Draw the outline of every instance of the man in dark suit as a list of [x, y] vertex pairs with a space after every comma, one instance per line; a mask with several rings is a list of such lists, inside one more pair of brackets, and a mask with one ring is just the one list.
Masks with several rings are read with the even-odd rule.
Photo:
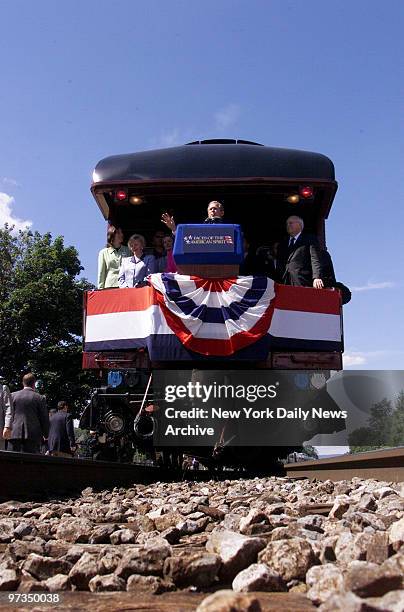
[[240, 264], [239, 271], [240, 276], [250, 276], [248, 275], [265, 276], [264, 264], [264, 260], [257, 255], [255, 249], [251, 247], [249, 240], [244, 236], [243, 242], [244, 256], [243, 262]]
[[[224, 206], [222, 202], [216, 201], [214, 200], [208, 203], [207, 212], [208, 215], [204, 222], [209, 224], [224, 223]], [[168, 212], [164, 212], [161, 218], [161, 222], [165, 224], [172, 232], [174, 236], [176, 230], [176, 224], [173, 217]]]
[[49, 454], [60, 456], [67, 455], [72, 456], [76, 449], [76, 445], [72, 417], [69, 413], [69, 408], [66, 401], [58, 401], [58, 410], [50, 419], [49, 435], [48, 440]]
[[31, 373], [24, 375], [22, 380], [23, 384], [23, 389], [19, 391], [12, 393], [12, 399], [14, 411], [11, 434], [8, 443], [8, 450], [19, 452], [39, 453], [41, 444], [43, 438], [47, 438], [49, 429], [49, 420], [45, 397], [40, 395], [35, 389], [35, 376]]
[[223, 223], [224, 211], [224, 207], [222, 202], [216, 201], [214, 200], [209, 203], [207, 209], [208, 216], [203, 223]]
[[297, 216], [292, 216], [287, 219], [286, 227], [289, 238], [280, 243], [278, 251], [279, 273], [282, 282], [288, 285], [311, 287], [319, 289], [325, 288], [322, 278], [323, 272], [323, 266], [318, 243], [316, 237], [312, 235], [302, 233], [304, 226], [303, 220]]

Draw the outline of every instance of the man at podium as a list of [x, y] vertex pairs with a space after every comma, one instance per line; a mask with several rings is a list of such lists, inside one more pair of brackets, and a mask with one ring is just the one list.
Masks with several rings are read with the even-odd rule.
[[[222, 202], [214, 200], [208, 203], [206, 220], [199, 224], [182, 224], [177, 227], [173, 217], [167, 212], [163, 213], [161, 220], [172, 232], [176, 237], [173, 253], [178, 274], [199, 276], [201, 278], [230, 278], [239, 276], [239, 265], [243, 259], [243, 243], [241, 226], [227, 223], [224, 219], [224, 207]], [[220, 224], [222, 228], [210, 229], [205, 225], [215, 225]]]
[[[209, 202], [207, 209], [208, 216], [204, 221], [204, 223], [214, 224], [215, 223], [224, 223], [223, 216], [224, 218], [224, 207], [222, 203], [216, 200]], [[161, 220], [175, 235], [176, 229], [176, 225], [173, 216], [169, 215], [170, 214], [166, 212], [162, 214]]]
[[211, 201], [208, 206], [207, 210], [208, 216], [203, 223], [223, 223], [224, 211], [224, 207], [222, 203], [218, 201]]

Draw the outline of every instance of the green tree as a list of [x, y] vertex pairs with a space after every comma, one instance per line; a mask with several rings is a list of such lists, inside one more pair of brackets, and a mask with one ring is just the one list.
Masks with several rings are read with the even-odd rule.
[[353, 431], [349, 436], [350, 452], [360, 452], [382, 448], [397, 446], [404, 444], [404, 391], [401, 390], [393, 406], [392, 401], [385, 398], [372, 406], [368, 420], [368, 426]]
[[392, 444], [395, 446], [404, 446], [404, 390], [401, 390], [396, 399], [395, 404], [395, 410], [392, 416]]
[[369, 420], [369, 427], [374, 432], [374, 436], [377, 446], [384, 447], [382, 446], [387, 446], [391, 443], [392, 429], [392, 417], [394, 409], [391, 401], [385, 398], [382, 400], [374, 404], [371, 409]]
[[311, 445], [304, 445], [303, 450], [307, 455], [314, 458], [314, 459], [318, 459], [318, 454], [316, 449]]
[[378, 448], [375, 437], [374, 432], [368, 427], [362, 427], [357, 429], [350, 433], [348, 439], [350, 447], [350, 452], [354, 453], [357, 452], [363, 452], [367, 451], [374, 450]]
[[13, 389], [20, 388], [22, 374], [32, 370], [44, 383], [44, 391], [50, 405], [61, 398], [66, 399], [79, 408], [85, 400], [93, 383], [92, 376], [81, 370], [81, 345], [83, 292], [94, 287], [84, 279], [78, 278], [82, 268], [75, 247], [64, 245], [63, 237], [59, 236], [53, 239], [50, 233], [42, 234], [26, 230], [14, 233], [13, 228], [6, 225], [0, 230], [0, 371]]

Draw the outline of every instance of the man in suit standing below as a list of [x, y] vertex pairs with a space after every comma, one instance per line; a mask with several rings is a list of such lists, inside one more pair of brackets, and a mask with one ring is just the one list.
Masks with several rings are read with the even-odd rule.
[[0, 376], [0, 450], [5, 450], [6, 444], [6, 440], [10, 438], [11, 432], [11, 425], [13, 414], [11, 396], [8, 386], [2, 383], [2, 379]]
[[72, 417], [69, 413], [69, 408], [66, 401], [58, 401], [58, 411], [50, 417], [49, 435], [48, 440], [49, 454], [56, 456], [72, 456], [76, 450], [76, 446], [73, 423]]
[[280, 277], [282, 282], [288, 285], [310, 287], [318, 289], [324, 288], [324, 284], [322, 279], [323, 273], [323, 267], [318, 243], [316, 237], [312, 235], [302, 233], [304, 226], [303, 220], [297, 216], [290, 216], [286, 222], [286, 228], [289, 235], [288, 239], [280, 243], [278, 252], [279, 270]]
[[49, 425], [49, 420], [45, 397], [40, 395], [35, 389], [35, 384], [36, 380], [34, 374], [30, 373], [24, 376], [22, 380], [23, 384], [23, 389], [12, 394], [12, 398], [14, 414], [11, 426], [12, 427], [10, 437], [8, 444], [8, 450], [19, 452], [35, 453], [39, 453], [42, 439], [48, 437]]

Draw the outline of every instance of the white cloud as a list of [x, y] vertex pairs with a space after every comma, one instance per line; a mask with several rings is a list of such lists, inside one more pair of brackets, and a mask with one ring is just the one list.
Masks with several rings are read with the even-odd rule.
[[236, 123], [240, 115], [240, 106], [234, 103], [230, 103], [225, 107], [213, 114], [209, 122], [211, 125], [206, 126], [201, 129], [191, 128], [187, 128], [181, 129], [177, 127], [168, 128], [161, 133], [159, 137], [151, 139], [150, 147], [168, 147], [182, 145], [188, 142], [193, 141], [201, 140], [214, 137], [214, 133], [221, 132], [225, 130]]
[[20, 186], [18, 182], [15, 179], [7, 177], [1, 177], [0, 180], [0, 182], [4, 184], [5, 185], [9, 185], [13, 187], [18, 187]]
[[353, 352], [349, 353], [344, 353], [343, 356], [343, 364], [344, 368], [350, 367], [353, 366], [363, 365], [367, 363], [367, 360], [366, 353], [356, 352]]
[[174, 128], [162, 134], [158, 141], [158, 146], [166, 147], [175, 146], [183, 143], [178, 129]]
[[217, 130], [224, 130], [231, 126], [235, 124], [240, 115], [240, 107], [233, 103], [214, 114], [215, 122], [215, 126]]
[[404, 361], [404, 350], [400, 349], [383, 349], [371, 351], [360, 351], [352, 349], [343, 354], [343, 362], [344, 368], [353, 368], [365, 365], [367, 370], [397, 369]]
[[12, 209], [15, 201], [13, 197], [5, 193], [0, 192], [0, 227], [4, 226], [6, 223], [10, 226], [14, 226], [14, 231], [23, 230], [28, 228], [32, 225], [32, 221], [19, 219], [18, 217], [14, 216]]
[[368, 282], [367, 285], [355, 287], [351, 287], [352, 292], [358, 292], [365, 291], [382, 289], [391, 288], [395, 287], [397, 285], [393, 282], [389, 281], [386, 281], [377, 283]]

